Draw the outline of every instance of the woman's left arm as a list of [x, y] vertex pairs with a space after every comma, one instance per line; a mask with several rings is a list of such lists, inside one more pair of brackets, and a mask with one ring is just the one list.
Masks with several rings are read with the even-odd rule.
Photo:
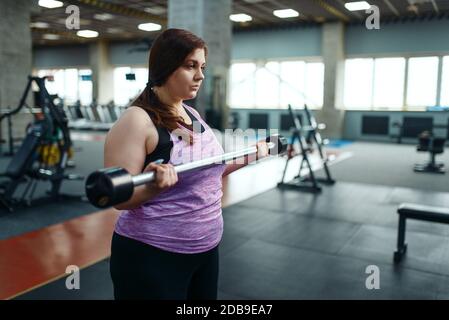
[[269, 153], [269, 149], [267, 144], [265, 140], [260, 141], [256, 143], [257, 150], [256, 157], [252, 156], [251, 157], [247, 155], [243, 157], [244, 160], [243, 163], [237, 163], [227, 164], [222, 176], [223, 177], [224, 177], [237, 170], [241, 168], [246, 166], [253, 161], [256, 161], [261, 159], [267, 157]]

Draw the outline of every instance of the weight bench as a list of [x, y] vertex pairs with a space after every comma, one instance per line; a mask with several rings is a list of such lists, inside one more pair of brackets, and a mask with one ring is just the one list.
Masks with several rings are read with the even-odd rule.
[[397, 212], [399, 215], [398, 233], [397, 244], [397, 251], [394, 252], [394, 263], [399, 263], [402, 259], [407, 250], [407, 244], [405, 243], [406, 221], [407, 219], [411, 219], [425, 221], [443, 223], [449, 224], [449, 208], [431, 206], [407, 203], [402, 203], [398, 208]]

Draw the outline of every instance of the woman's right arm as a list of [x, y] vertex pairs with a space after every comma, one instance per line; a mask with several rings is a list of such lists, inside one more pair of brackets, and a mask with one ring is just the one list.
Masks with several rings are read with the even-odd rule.
[[[141, 174], [147, 153], [153, 152], [157, 142], [157, 132], [151, 120], [143, 109], [135, 107], [131, 107], [125, 112], [111, 129], [107, 135], [104, 150], [104, 163], [105, 167], [111, 167], [116, 166], [124, 168], [132, 175]], [[123, 210], [136, 208], [153, 198], [160, 193], [166, 188], [176, 183], [178, 177], [173, 177], [172, 167], [169, 165], [159, 165], [149, 164], [144, 171], [156, 170], [158, 183], [150, 183], [135, 187], [132, 197], [128, 201], [114, 206], [116, 209]], [[149, 145], [152, 150], [147, 150], [147, 145]]]

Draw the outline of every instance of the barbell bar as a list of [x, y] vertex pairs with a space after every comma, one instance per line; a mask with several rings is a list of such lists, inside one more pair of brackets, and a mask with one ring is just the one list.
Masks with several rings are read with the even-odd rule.
[[[97, 207], [104, 208], [125, 202], [131, 198], [135, 187], [151, 182], [155, 180], [155, 173], [152, 171], [132, 176], [126, 169], [118, 167], [111, 167], [98, 170], [90, 174], [86, 180], [85, 189], [88, 200]], [[253, 146], [244, 149], [228, 153], [174, 166], [175, 171], [178, 173], [190, 171], [196, 169], [203, 168], [213, 164], [224, 163], [245, 156], [257, 153], [257, 147]], [[288, 145], [286, 138], [280, 135], [274, 135], [266, 138], [270, 154], [273, 155], [285, 153]]]

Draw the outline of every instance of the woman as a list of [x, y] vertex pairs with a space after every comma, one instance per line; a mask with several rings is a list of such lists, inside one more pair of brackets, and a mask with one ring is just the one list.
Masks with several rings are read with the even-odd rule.
[[[131, 199], [117, 206], [122, 212], [117, 222], [112, 241], [110, 267], [115, 299], [216, 299], [218, 276], [218, 247], [223, 231], [223, 221], [221, 213], [222, 177], [240, 168], [246, 164], [217, 164], [203, 169], [177, 174], [173, 166], [187, 161], [185, 155], [190, 155], [190, 161], [207, 157], [213, 154], [222, 154], [223, 150], [209, 127], [195, 110], [182, 102], [196, 97], [204, 77], [207, 49], [204, 41], [186, 30], [168, 29], [159, 35], [152, 45], [149, 60], [149, 81], [144, 91], [108, 133], [105, 144], [105, 167], [118, 166], [125, 168], [133, 175], [149, 171], [156, 171], [155, 182], [136, 188]], [[266, 142], [258, 142], [258, 158], [267, 156], [268, 150]]]

